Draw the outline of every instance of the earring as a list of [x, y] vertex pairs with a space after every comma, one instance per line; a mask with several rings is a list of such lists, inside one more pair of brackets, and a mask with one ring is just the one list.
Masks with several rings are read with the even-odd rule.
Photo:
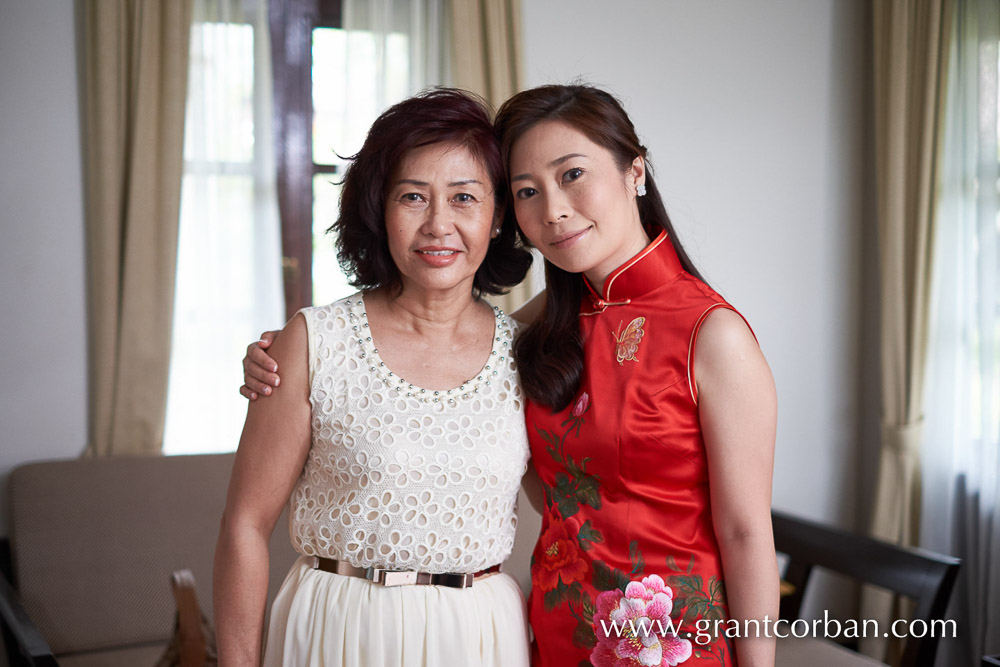
[[643, 184], [638, 184], [636, 187], [636, 192], [637, 196], [641, 197], [646, 195], [646, 186]]

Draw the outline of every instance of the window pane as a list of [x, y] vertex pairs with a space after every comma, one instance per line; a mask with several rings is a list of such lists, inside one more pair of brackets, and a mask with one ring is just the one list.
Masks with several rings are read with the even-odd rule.
[[[191, 79], [188, 84], [187, 122], [185, 134], [184, 157], [187, 162], [250, 162], [253, 158], [254, 131], [253, 116], [254, 50], [252, 25], [246, 24], [211, 23], [196, 23], [192, 26], [190, 55], [192, 62], [189, 70]], [[220, 119], [215, 109], [227, 109], [226, 122], [196, 122], [195, 119]]]
[[[343, 120], [347, 104], [346, 95], [346, 74], [344, 63], [346, 56], [346, 33], [341, 29], [319, 28], [313, 30], [313, 64], [312, 73], [314, 114], [313, 119], [313, 161], [318, 164], [337, 164], [342, 162], [335, 153], [346, 156], [356, 152], [344, 147]], [[358, 104], [361, 95], [351, 101]]]
[[[183, 178], [173, 333], [164, 446], [164, 454], [202, 453], [235, 450], [246, 412], [246, 401], [237, 392], [241, 361], [248, 343], [259, 334], [254, 302], [255, 270], [252, 260], [254, 253], [253, 177], [236, 175], [188, 175]], [[224, 303], [224, 321], [219, 321]]]
[[338, 205], [341, 188], [337, 183], [339, 179], [338, 175], [320, 174], [313, 178], [313, 276], [313, 303], [319, 305], [326, 304], [353, 293], [355, 289], [348, 282], [337, 263], [334, 234], [326, 234], [326, 229], [336, 220], [338, 213]]
[[[329, 28], [313, 29], [313, 159], [316, 164], [339, 164], [344, 161], [336, 156], [350, 156], [359, 150], [371, 124], [384, 109], [407, 96], [409, 85], [409, 43], [407, 35], [390, 32], [382, 43], [372, 32], [357, 30], [347, 31]], [[378, 70], [379, 57], [384, 58], [381, 76]]]

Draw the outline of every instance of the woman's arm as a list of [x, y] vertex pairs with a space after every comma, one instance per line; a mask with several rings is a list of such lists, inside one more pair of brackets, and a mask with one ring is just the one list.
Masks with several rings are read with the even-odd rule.
[[529, 461], [527, 470], [523, 476], [521, 486], [530, 504], [534, 510], [540, 514], [545, 514], [544, 501], [544, 494], [541, 480], [531, 461]]
[[[743, 628], [745, 619], [778, 618], [779, 584], [770, 513], [777, 402], [771, 372], [752, 334], [740, 316], [731, 310], [720, 308], [708, 316], [699, 333], [695, 353], [694, 370], [699, 402], [700, 421], [707, 451], [713, 521], [722, 558], [729, 613]], [[742, 638], [735, 642], [739, 664], [743, 667], [773, 666], [775, 645], [771, 638]]]
[[[533, 509], [540, 514], [544, 514], [544, 501], [542, 483], [532, 462], [529, 461], [527, 470], [522, 478], [522, 488]], [[533, 322], [541, 315], [544, 308], [547, 291], [543, 290], [526, 302], [510, 316], [524, 326]]]
[[284, 380], [268, 401], [250, 403], [231, 477], [215, 555], [213, 593], [219, 662], [223, 666], [253, 666], [259, 664], [268, 584], [268, 540], [275, 524], [303, 467], [311, 443], [306, 326], [303, 315], [296, 315], [273, 342], [271, 353], [282, 368]]

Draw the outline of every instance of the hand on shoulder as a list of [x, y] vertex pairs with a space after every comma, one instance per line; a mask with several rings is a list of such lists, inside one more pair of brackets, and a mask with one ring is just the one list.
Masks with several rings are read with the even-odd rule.
[[[268, 356], [281, 370], [280, 384], [276, 382], [269, 395], [273, 397], [275, 401], [251, 401], [251, 406], [270, 403], [283, 403], [308, 401], [309, 390], [308, 381], [308, 333], [304, 315], [298, 312], [275, 336], [267, 351]], [[251, 363], [244, 359], [244, 365]]]

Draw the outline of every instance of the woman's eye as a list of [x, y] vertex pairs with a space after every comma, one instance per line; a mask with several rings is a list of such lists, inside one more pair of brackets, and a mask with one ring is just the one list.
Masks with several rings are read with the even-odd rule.
[[418, 193], [407, 193], [402, 196], [402, 200], [408, 202], [418, 202], [422, 200], [422, 196]]
[[583, 170], [578, 168], [574, 168], [567, 171], [564, 175], [564, 180], [568, 181], [572, 181], [577, 179], [583, 175]]
[[517, 190], [516, 197], [520, 199], [527, 199], [537, 194], [536, 190], [532, 188], [524, 188]]
[[470, 203], [475, 201], [475, 198], [471, 195], [467, 193], [459, 193], [454, 198], [456, 202], [463, 203]]

